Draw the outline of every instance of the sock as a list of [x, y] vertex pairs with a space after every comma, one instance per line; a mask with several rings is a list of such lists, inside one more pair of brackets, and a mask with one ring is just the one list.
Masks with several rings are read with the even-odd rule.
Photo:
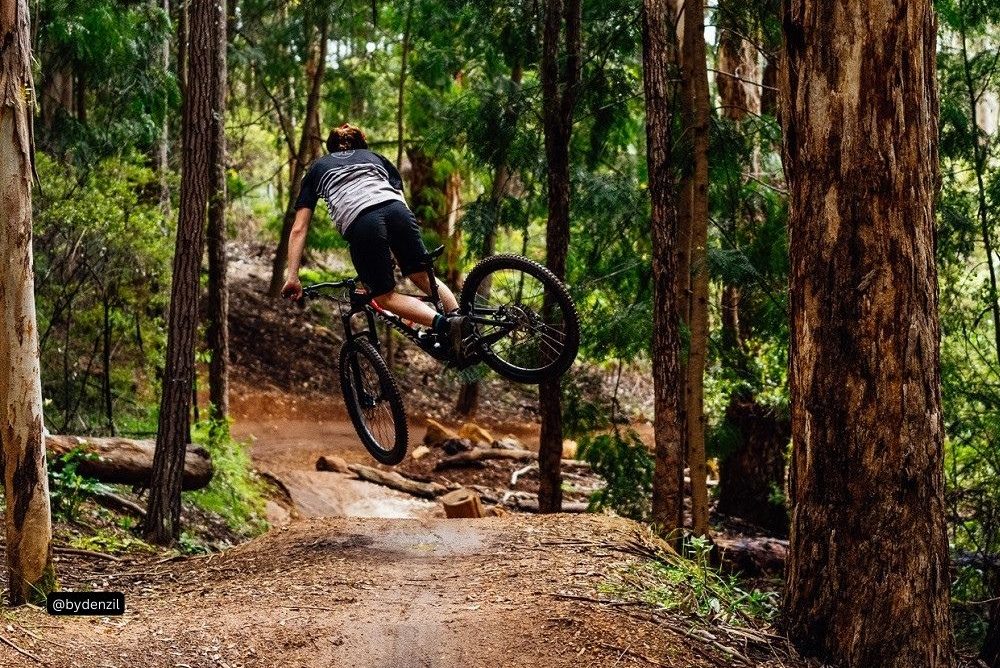
[[440, 314], [436, 314], [434, 318], [432, 327], [434, 331], [440, 334], [447, 334], [449, 330], [448, 318]]

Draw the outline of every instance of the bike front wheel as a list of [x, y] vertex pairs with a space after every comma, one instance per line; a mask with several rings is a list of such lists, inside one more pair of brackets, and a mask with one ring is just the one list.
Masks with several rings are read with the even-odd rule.
[[565, 285], [547, 268], [526, 258], [515, 255], [497, 255], [485, 259], [476, 265], [466, 278], [461, 295], [463, 312], [471, 316], [484, 363], [503, 377], [516, 382], [532, 384], [559, 377], [572, 365], [579, 349], [579, 317], [574, 303]]
[[340, 380], [346, 407], [359, 437], [367, 450], [378, 462], [388, 465], [398, 464], [404, 459], [408, 445], [408, 430], [404, 405], [396, 383], [384, 359], [369, 341], [362, 339], [354, 339], [345, 343], [341, 349], [340, 358]]

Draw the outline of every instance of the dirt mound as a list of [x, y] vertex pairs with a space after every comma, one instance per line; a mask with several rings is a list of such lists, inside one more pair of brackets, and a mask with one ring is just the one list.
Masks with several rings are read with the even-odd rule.
[[7, 616], [4, 639], [36, 659], [0, 643], [0, 666], [36, 666], [36, 660], [50, 666], [99, 665], [110, 667], [142, 666], [350, 666], [356, 668], [394, 666], [723, 666], [702, 641], [686, 634], [685, 622], [667, 623], [637, 605], [609, 601], [598, 591], [610, 570], [641, 558], [617, 549], [640, 529], [630, 522], [603, 517], [501, 517], [489, 520], [317, 520], [297, 523], [224, 553], [175, 561], [138, 564], [95, 562], [74, 575], [75, 588], [125, 591], [127, 611], [122, 618], [51, 618], [42, 611], [24, 607]]

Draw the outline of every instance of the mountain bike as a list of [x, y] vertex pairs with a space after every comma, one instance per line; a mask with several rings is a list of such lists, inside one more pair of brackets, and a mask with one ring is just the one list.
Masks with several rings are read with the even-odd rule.
[[[566, 286], [547, 268], [522, 256], [501, 254], [488, 257], [477, 263], [465, 279], [459, 300], [460, 313], [472, 324], [462, 343], [462, 355], [456, 356], [450, 341], [428, 329], [422, 328], [381, 307], [357, 278], [315, 284], [303, 287], [303, 298], [322, 298], [338, 304], [346, 338], [340, 352], [339, 377], [347, 411], [362, 443], [378, 462], [392, 466], [404, 460], [408, 444], [408, 427], [403, 401], [396, 381], [380, 351], [381, 344], [376, 332], [376, 321], [381, 321], [404, 336], [427, 354], [451, 368], [464, 369], [481, 362], [506, 379], [528, 385], [559, 377], [571, 367], [579, 348], [579, 316]], [[433, 262], [445, 250], [443, 246], [428, 254], [425, 265], [430, 287], [430, 295], [416, 295], [442, 314]]]

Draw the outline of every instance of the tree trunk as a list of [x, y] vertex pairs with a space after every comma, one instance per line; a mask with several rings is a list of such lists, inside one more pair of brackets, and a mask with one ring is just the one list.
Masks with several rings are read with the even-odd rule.
[[41, 99], [41, 114], [42, 124], [47, 134], [52, 132], [56, 120], [60, 114], [69, 115], [73, 108], [73, 80], [72, 73], [67, 65], [63, 64], [57, 68], [47, 73], [44, 80]]
[[778, 74], [779, 66], [777, 58], [769, 58], [765, 64], [762, 76], [761, 101], [761, 114], [777, 117], [779, 115], [778, 104]]
[[[570, 169], [569, 151], [574, 109], [579, 85], [581, 37], [581, 0], [549, 0], [546, 4], [542, 62], [543, 119], [548, 176], [548, 219], [546, 227], [546, 266], [560, 279], [564, 278], [569, 241]], [[539, 512], [560, 512], [562, 499], [560, 462], [562, 450], [562, 427], [560, 378], [544, 380], [539, 386], [539, 403], [541, 422], [539, 453]], [[561, 59], [561, 27], [565, 23], [565, 54]], [[543, 309], [553, 309], [550, 296], [546, 294]]]
[[295, 216], [295, 204], [301, 189], [301, 182], [309, 164], [317, 155], [322, 143], [320, 136], [319, 117], [320, 94], [326, 67], [328, 20], [324, 18], [317, 32], [319, 42], [306, 66], [308, 77], [311, 83], [307, 100], [305, 119], [303, 124], [297, 153], [292, 165], [292, 174], [288, 191], [288, 204], [284, 215], [281, 234], [272, 265], [272, 274], [268, 294], [273, 297], [279, 297], [285, 278], [289, 238]]
[[646, 113], [647, 156], [651, 204], [651, 219], [654, 319], [652, 350], [652, 372], [654, 383], [654, 421], [655, 465], [653, 485], [652, 518], [664, 534], [677, 539], [682, 526], [683, 464], [683, 424], [681, 412], [681, 378], [679, 296], [676, 285], [680, 255], [677, 251], [678, 239], [678, 219], [674, 201], [675, 181], [672, 169], [673, 69], [676, 53], [672, 25], [673, 9], [671, 0], [643, 0], [643, 67]]
[[75, 109], [77, 120], [85, 124], [87, 120], [86, 105], [86, 80], [85, 73], [81, 65], [78, 64], [76, 68], [74, 87], [73, 87], [75, 98]]
[[687, 459], [691, 482], [692, 531], [697, 536], [709, 534], [708, 515], [707, 472], [705, 448], [704, 379], [708, 342], [708, 287], [707, 240], [709, 205], [708, 199], [709, 101], [703, 3], [687, 3], [684, 15], [684, 53], [683, 64], [686, 108], [690, 109], [685, 129], [691, 139], [692, 155], [690, 224], [691, 234], [691, 259], [690, 344], [687, 369]]
[[6, 504], [5, 527], [9, 598], [11, 605], [42, 601], [56, 585], [51, 556], [52, 530], [44, 449], [42, 396], [32, 266], [32, 213], [31, 190], [33, 148], [31, 138], [31, 112], [27, 95], [32, 89], [29, 12], [26, 0], [0, 0], [0, 90], [0, 255], [4, 260], [0, 265], [0, 417], [0, 467]]
[[188, 67], [187, 57], [189, 32], [189, 0], [177, 0], [176, 8], [177, 14], [177, 74], [179, 91], [183, 100], [186, 94], [187, 73]]
[[933, 204], [937, 185], [936, 25], [931, 0], [892, 0], [874, 5], [854, 0], [830, 8], [813, 0], [790, 0], [784, 4], [784, 64], [780, 71], [785, 167], [789, 188], [791, 349], [789, 378], [794, 449], [789, 487], [792, 510], [789, 562], [784, 593], [785, 630], [802, 651], [848, 667], [952, 666], [948, 558], [943, 491], [938, 305]]
[[183, 104], [182, 135], [182, 175], [179, 219], [176, 239], [168, 329], [167, 348], [155, 454], [146, 522], [144, 529], [146, 539], [157, 544], [170, 544], [178, 535], [181, 507], [181, 489], [185, 450], [190, 438], [190, 410], [195, 369], [194, 358], [198, 318], [199, 277], [202, 254], [205, 219], [211, 180], [213, 82], [213, 63], [219, 7], [217, 2], [193, 3], [189, 14], [188, 77]]
[[445, 194], [446, 211], [445, 216], [445, 226], [448, 234], [444, 240], [446, 247], [445, 256], [446, 264], [445, 281], [455, 289], [460, 284], [461, 276], [460, 266], [462, 239], [462, 231], [460, 214], [461, 210], [461, 194], [462, 180], [461, 175], [457, 170], [450, 174], [446, 183]]
[[776, 535], [783, 536], [788, 533], [788, 518], [786, 506], [778, 497], [784, 494], [785, 472], [785, 459], [791, 434], [790, 420], [776, 414], [773, 409], [760, 405], [753, 397], [734, 397], [726, 411], [725, 426], [731, 430], [735, 441], [734, 450], [723, 456], [720, 468], [719, 496], [717, 509], [720, 513], [739, 517]]
[[[171, 214], [171, 197], [169, 183], [169, 114], [165, 113], [162, 122], [155, 158], [155, 164], [159, 179], [160, 189], [159, 204], [164, 218], [168, 218]], [[158, 56], [164, 72], [169, 71], [170, 59], [169, 53], [170, 43], [169, 37], [165, 36], [161, 46], [161, 51]], [[162, 8], [165, 14], [169, 19], [170, 11], [170, 0], [162, 0]], [[158, 0], [151, 0], [152, 6], [156, 6]]]
[[[990, 604], [989, 621], [984, 642], [979, 653], [979, 659], [989, 668], [1000, 668], [1000, 600], [995, 600]], [[998, 575], [994, 566], [993, 572], [988, 574], [988, 581], [993, 585], [988, 589], [995, 598], [997, 592], [996, 581]]]
[[113, 399], [111, 381], [111, 365], [112, 331], [110, 315], [110, 296], [106, 291], [103, 296], [103, 316], [102, 339], [103, 343], [102, 358], [103, 369], [102, 380], [102, 395], [108, 432], [112, 436], [117, 435], [113, 418]]
[[227, 276], [226, 228], [227, 185], [226, 180], [227, 154], [225, 131], [225, 115], [227, 91], [227, 21], [226, 0], [218, 0], [215, 9], [216, 32], [213, 52], [212, 105], [212, 120], [210, 158], [211, 181], [209, 198], [207, 238], [208, 242], [208, 324], [206, 333], [211, 354], [209, 369], [209, 391], [212, 418], [223, 424], [228, 416], [228, 383], [229, 340], [228, 327], [229, 295]]
[[396, 164], [397, 170], [401, 170], [404, 145], [404, 113], [405, 87], [407, 75], [408, 60], [411, 44], [411, 27], [414, 4], [414, 0], [408, 0], [403, 37], [401, 57], [401, 66], [398, 84], [398, 95], [396, 115], [397, 143], [397, 149]]
[[[675, 178], [676, 200], [674, 204], [677, 230], [675, 247], [676, 265], [673, 281], [676, 294], [675, 306], [681, 329], [687, 328], [690, 334], [692, 293], [692, 275], [691, 271], [693, 184], [691, 176], [693, 169], [690, 135], [684, 134], [669, 153], [671, 159], [675, 161], [678, 173]], [[680, 111], [682, 122], [690, 126], [690, 117], [693, 111], [689, 93], [684, 82], [685, 74], [684, 66], [685, 0], [670, 0], [660, 11], [667, 22], [667, 38], [672, 38], [670, 52], [677, 69], [675, 76], [681, 78], [680, 93]], [[682, 338], [679, 359], [679, 377], [676, 381], [680, 399], [678, 411], [680, 430], [679, 450], [682, 460], [680, 466], [682, 477], [688, 451], [688, 409], [690, 393], [687, 357]], [[663, 495], [657, 495], [654, 484], [653, 501], [653, 516], [657, 516], [657, 504], [667, 502]], [[678, 531], [683, 528], [683, 485], [678, 491], [679, 496], [677, 502], [680, 509], [682, 520], [677, 526]], [[665, 534], [671, 531], [671, 524], [663, 524], [662, 528]], [[676, 95], [676, 90], [671, 90], [669, 95]]]

